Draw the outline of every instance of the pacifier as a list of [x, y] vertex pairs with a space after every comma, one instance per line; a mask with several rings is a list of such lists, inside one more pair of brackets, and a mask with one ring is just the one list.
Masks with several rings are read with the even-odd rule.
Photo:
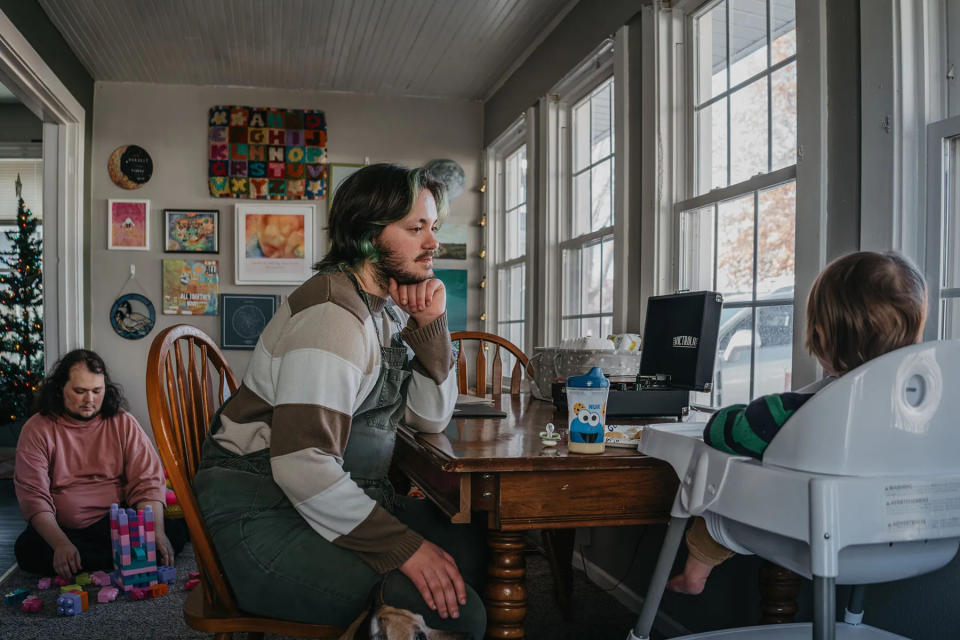
[[546, 430], [539, 433], [540, 440], [544, 446], [553, 447], [557, 446], [561, 439], [561, 435], [555, 431], [555, 427], [553, 423], [547, 423], [545, 428]]

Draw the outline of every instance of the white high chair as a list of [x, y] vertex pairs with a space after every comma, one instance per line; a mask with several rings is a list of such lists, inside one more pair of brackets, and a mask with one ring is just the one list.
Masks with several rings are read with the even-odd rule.
[[723, 453], [694, 438], [651, 428], [642, 434], [639, 451], [671, 463], [681, 480], [663, 545], [638, 621], [627, 640], [647, 639], [689, 516], [704, 516], [712, 537], [732, 550], [757, 555], [814, 580], [814, 623], [748, 627], [685, 636], [686, 640], [830, 639], [903, 639], [899, 636], [860, 624], [855, 614], [836, 624], [835, 585], [858, 585], [896, 580], [926, 573], [946, 565], [955, 555], [960, 541], [960, 368], [960, 340], [912, 345], [872, 360], [823, 388], [791, 417], [766, 449], [762, 461]]

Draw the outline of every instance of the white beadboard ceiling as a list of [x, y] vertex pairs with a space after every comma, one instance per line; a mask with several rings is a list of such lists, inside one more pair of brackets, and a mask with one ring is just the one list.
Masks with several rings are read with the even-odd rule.
[[225, 85], [474, 99], [483, 99], [520, 57], [576, 3], [567, 0], [39, 0], [41, 6], [95, 80], [204, 85]]

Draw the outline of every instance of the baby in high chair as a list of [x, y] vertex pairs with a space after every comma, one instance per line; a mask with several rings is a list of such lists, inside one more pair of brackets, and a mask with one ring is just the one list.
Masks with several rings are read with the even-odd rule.
[[[927, 314], [926, 287], [922, 274], [904, 257], [896, 253], [858, 252], [839, 258], [828, 265], [818, 276], [809, 293], [806, 314], [807, 323], [805, 346], [819, 361], [828, 377], [800, 391], [762, 396], [745, 405], [734, 405], [722, 409], [712, 416], [704, 430], [704, 442], [724, 452], [762, 459], [763, 452], [789, 417], [830, 380], [843, 375], [870, 360], [893, 350], [920, 342]], [[685, 535], [689, 553], [684, 570], [669, 581], [668, 588], [677, 592], [695, 595], [701, 592], [712, 569], [734, 554], [710, 537], [703, 519], [698, 517]]]

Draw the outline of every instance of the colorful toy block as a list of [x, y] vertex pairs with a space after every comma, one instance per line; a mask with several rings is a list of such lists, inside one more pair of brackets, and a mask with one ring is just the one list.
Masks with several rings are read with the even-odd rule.
[[145, 588], [135, 587], [131, 587], [127, 593], [132, 600], [141, 600], [151, 598], [152, 594], [150, 590]]
[[5, 594], [4, 599], [5, 603], [10, 606], [14, 606], [20, 604], [30, 595], [30, 591], [24, 588], [20, 588]]
[[101, 587], [110, 586], [111, 581], [110, 577], [106, 572], [102, 571], [96, 571], [92, 573], [91, 572], [90, 577], [93, 584]]
[[184, 585], [184, 590], [191, 590], [199, 585], [199, 579], [195, 578], [187, 581]]
[[118, 588], [110, 586], [105, 586], [98, 591], [97, 600], [100, 603], [107, 603], [116, 600], [119, 592]]
[[58, 575], [54, 577], [52, 582], [53, 586], [63, 586], [69, 584], [68, 580]]
[[79, 574], [75, 577], [74, 582], [82, 587], [91, 584], [92, 581], [89, 572], [84, 572]]
[[27, 613], [38, 613], [42, 608], [43, 603], [41, 599], [33, 595], [29, 595], [21, 604], [21, 610]]
[[83, 591], [82, 587], [78, 584], [69, 584], [60, 587], [60, 592], [63, 593], [71, 591]]
[[190, 579], [198, 579], [200, 576], [199, 572], [195, 571], [190, 571], [188, 575], [189, 580]]
[[128, 592], [135, 587], [144, 588], [157, 584], [157, 561], [154, 514], [150, 505], [138, 512], [131, 509], [122, 510], [115, 502], [110, 508], [110, 529], [115, 571], [110, 574], [114, 585]]
[[167, 584], [160, 583], [160, 584], [153, 585], [150, 589], [152, 593], [152, 597], [156, 598], [167, 594], [169, 589]]
[[42, 590], [50, 588], [52, 583], [52, 578], [49, 577], [39, 578], [37, 588]]
[[175, 584], [176, 580], [176, 572], [175, 568], [167, 566], [160, 566], [157, 571], [158, 581], [165, 584]]
[[69, 593], [75, 593], [79, 595], [81, 599], [82, 611], [86, 611], [89, 607], [89, 598], [87, 592], [80, 590], [74, 590]]
[[69, 592], [63, 594], [57, 598], [57, 613], [60, 615], [70, 615], [75, 616], [80, 614], [83, 610], [81, 596], [75, 592]]

